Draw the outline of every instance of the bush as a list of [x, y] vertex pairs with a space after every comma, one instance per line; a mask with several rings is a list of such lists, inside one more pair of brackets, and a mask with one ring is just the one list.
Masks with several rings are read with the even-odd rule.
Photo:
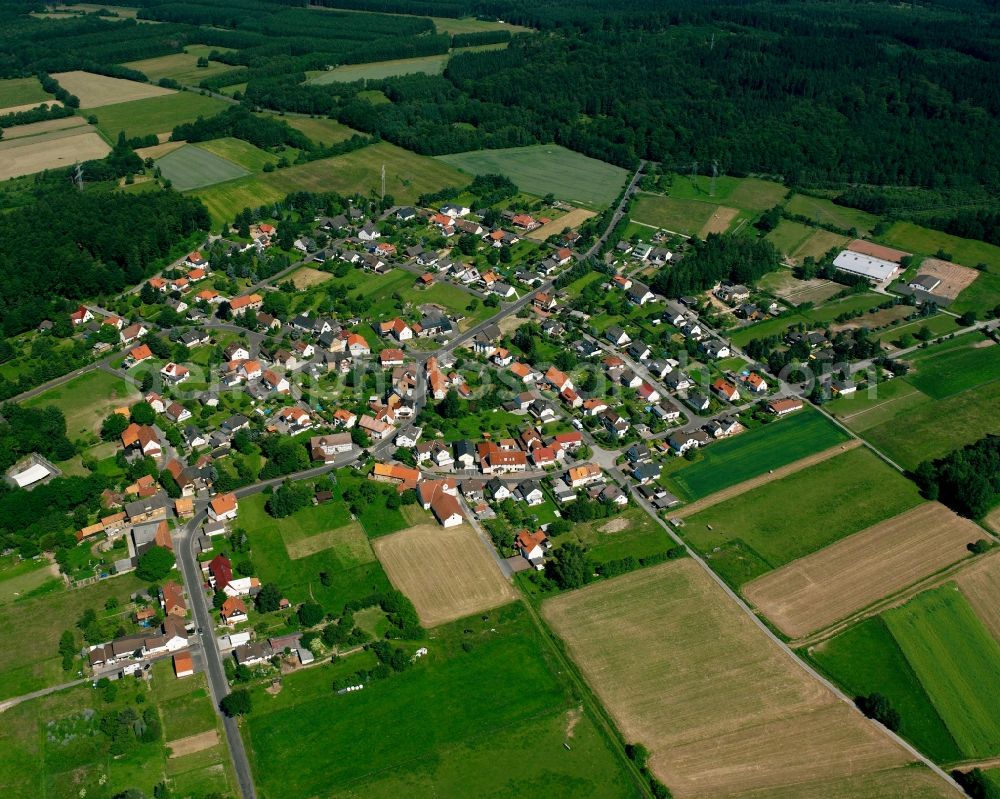
[[887, 698], [879, 693], [875, 692], [865, 696], [859, 696], [855, 698], [855, 704], [864, 715], [877, 721], [892, 731], [896, 731], [899, 727], [900, 719], [899, 713], [891, 706]]
[[320, 623], [323, 619], [325, 615], [322, 606], [316, 603], [304, 603], [298, 609], [297, 613], [300, 623], [305, 627], [312, 627]]

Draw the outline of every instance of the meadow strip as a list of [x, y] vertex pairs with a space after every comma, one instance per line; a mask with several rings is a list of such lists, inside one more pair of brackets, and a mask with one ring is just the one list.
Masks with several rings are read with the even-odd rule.
[[706, 509], [756, 488], [837, 456], [864, 443], [859, 439], [849, 439], [843, 443], [777, 468], [766, 473], [721, 490], [689, 504], [669, 514], [671, 518], [684, 518]]

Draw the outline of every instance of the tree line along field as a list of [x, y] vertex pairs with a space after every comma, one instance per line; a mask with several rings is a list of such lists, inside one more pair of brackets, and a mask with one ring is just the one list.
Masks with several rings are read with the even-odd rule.
[[698, 460], [669, 473], [669, 483], [683, 499], [695, 500], [846, 441], [850, 437], [822, 414], [808, 408], [794, 415], [766, 424], [714, 444], [699, 454]]
[[773, 481], [686, 518], [680, 533], [730, 585], [737, 587], [763, 574], [917, 505], [921, 501], [915, 485], [883, 462], [867, 448], [855, 448], [778, 480]]
[[436, 157], [439, 161], [468, 174], [460, 183], [467, 183], [473, 175], [497, 173], [506, 175], [524, 192], [541, 197], [551, 193], [557, 198], [591, 208], [604, 208], [612, 203], [628, 180], [628, 172], [619, 167], [588, 157], [554, 144], [492, 150], [483, 150]]
[[[261, 799], [276, 799], [290, 795], [368, 797], [463, 795], [545, 797], [638, 797], [638, 792], [588, 715], [580, 710], [547, 646], [519, 603], [437, 628], [426, 644], [429, 653], [405, 671], [367, 685], [363, 691], [337, 696], [329, 685], [338, 668], [345, 677], [357, 668], [348, 657], [332, 668], [307, 669], [284, 678], [282, 692], [272, 696], [261, 687], [253, 688], [254, 712], [242, 726]], [[511, 689], [512, 675], [524, 690]]]
[[603, 582], [546, 601], [541, 610], [621, 729], [626, 740], [640, 742], [651, 751], [650, 768], [680, 798], [824, 796], [828, 799], [891, 796], [953, 797], [952, 789], [925, 769], [909, 765], [907, 754], [803, 671], [761, 634], [751, 619], [726, 598], [694, 560], [682, 559]]
[[[102, 689], [86, 684], [19, 704], [3, 712], [4, 723], [0, 727], [0, 792], [12, 799], [34, 799], [39, 796], [108, 799], [134, 787], [151, 796], [156, 783], [167, 783], [177, 796], [200, 796], [213, 792], [228, 796], [236, 786], [232, 766], [202, 673], [180, 680], [176, 679], [169, 658], [155, 663], [150, 684], [127, 678], [115, 683], [113, 700], [108, 701]], [[129, 706], [141, 713], [152, 708], [163, 730], [159, 740], [134, 743], [124, 754], [111, 754], [109, 737], [99, 729], [101, 714], [119, 712]]]
[[913, 368], [906, 376], [878, 384], [873, 391], [862, 392], [828, 403], [827, 410], [852, 429], [862, 433], [867, 440], [904, 468], [913, 469], [925, 460], [940, 457], [991, 432], [1000, 432], [1000, 424], [995, 409], [1000, 399], [1000, 348], [980, 333], [971, 333], [917, 350], [906, 358]]
[[232, 220], [239, 211], [282, 199], [293, 191], [334, 191], [346, 195], [358, 192], [366, 195], [379, 189], [381, 166], [386, 165], [386, 191], [399, 203], [413, 203], [420, 194], [437, 190], [444, 186], [457, 186], [466, 183], [468, 178], [435, 159], [423, 157], [385, 142], [381, 142], [346, 154], [240, 179], [192, 191], [204, 202], [215, 222]]
[[986, 689], [1000, 664], [1000, 647], [954, 581], [923, 592], [899, 608], [888, 610], [809, 650], [808, 655], [850, 692], [866, 694], [876, 690], [886, 696], [901, 715], [901, 733], [942, 763], [995, 757], [1000, 751], [1000, 698], [996, 692]]

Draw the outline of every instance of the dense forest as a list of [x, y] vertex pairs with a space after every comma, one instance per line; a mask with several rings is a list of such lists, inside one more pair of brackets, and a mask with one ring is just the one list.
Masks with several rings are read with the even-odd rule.
[[[426, 154], [552, 141], [629, 168], [641, 157], [662, 162], [668, 167], [709, 171], [714, 163], [726, 174], [758, 173], [779, 176], [794, 185], [843, 190], [852, 185], [908, 186], [934, 190], [977, 188], [986, 207], [994, 207], [1000, 186], [1000, 149], [995, 146], [1000, 97], [1000, 19], [995, 2], [940, 0], [920, 5], [756, 0], [704, 3], [693, 0], [434, 0], [322, 0], [322, 8], [306, 8], [304, 0], [139, 0], [140, 17], [161, 23], [109, 22], [95, 14], [66, 21], [15, 16], [6, 22], [0, 76], [92, 67], [112, 73], [122, 61], [172, 53], [193, 42], [224, 48], [212, 56], [234, 67], [232, 76], [213, 76], [205, 85], [248, 81], [245, 96], [251, 105], [334, 116], [363, 131]], [[304, 85], [305, 72], [347, 63], [447, 53], [448, 47], [508, 38], [500, 34], [451, 36], [437, 33], [430, 16], [476, 15], [535, 27], [544, 33], [512, 37], [505, 49], [454, 53], [443, 75], [405, 77], [351, 84]], [[380, 88], [393, 102], [373, 105], [360, 91]], [[941, 223], [964, 229], [978, 224], [965, 218]], [[5, 0], [12, 9], [30, 8], [30, 3]]]
[[[562, 36], [516, 36], [506, 49], [454, 55], [443, 76], [408, 76], [354, 86], [304, 86], [270, 70], [251, 82], [246, 96], [262, 106], [336, 115], [346, 123], [426, 154], [553, 141], [626, 167], [645, 157], [676, 168], [709, 170], [714, 160], [726, 174], [763, 173], [781, 176], [791, 184], [834, 187], [852, 184], [883, 184], [936, 188], [985, 186], [993, 195], [1000, 185], [1000, 151], [992, 145], [1000, 102], [1000, 39], [995, 25], [969, 23], [973, 10], [981, 20], [998, 17], [994, 9], [972, 3], [898, 7], [838, 3], [820, 4], [759, 2], [736, 5], [681, 2], [571, 3], [552, 0], [541, 3], [454, 3], [435, 13], [494, 13], [509, 21], [562, 29]], [[327, 2], [357, 8], [426, 13], [426, 2]], [[356, 97], [361, 88], [380, 88], [393, 102], [377, 106]]]
[[26, 205], [0, 216], [0, 241], [19, 243], [0, 248], [0, 315], [5, 335], [12, 335], [37, 326], [42, 320], [67, 311], [76, 300], [120, 291], [144, 279], [157, 260], [168, 254], [173, 246], [196, 231], [209, 229], [210, 220], [207, 211], [198, 201], [169, 192], [127, 195], [98, 188], [80, 193], [67, 182], [45, 188]]

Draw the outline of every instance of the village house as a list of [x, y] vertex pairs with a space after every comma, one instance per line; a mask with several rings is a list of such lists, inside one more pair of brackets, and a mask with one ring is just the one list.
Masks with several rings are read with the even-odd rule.
[[310, 450], [312, 460], [327, 463], [334, 463], [338, 456], [351, 452], [353, 445], [351, 434], [347, 432], [331, 434], [320, 436], [315, 436], [310, 439]]
[[220, 610], [220, 616], [223, 623], [230, 627], [234, 627], [238, 624], [248, 620], [247, 608], [243, 600], [238, 596], [230, 596], [224, 601]]
[[722, 399], [730, 402], [734, 402], [739, 399], [739, 393], [737, 388], [730, 382], [722, 378], [718, 378], [712, 384], [712, 391]]
[[230, 309], [233, 315], [237, 316], [241, 316], [250, 310], [257, 311], [263, 304], [263, 298], [257, 292], [252, 294], [234, 298], [230, 302]]
[[529, 561], [536, 570], [544, 570], [544, 555], [550, 549], [551, 544], [546, 534], [541, 529], [534, 532], [524, 529], [519, 532], [515, 541], [516, 546], [522, 557]]
[[769, 402], [767, 407], [770, 412], [778, 416], [782, 416], [800, 410], [804, 407], [804, 403], [800, 399], [782, 398]]
[[393, 484], [397, 486], [397, 490], [401, 492], [408, 489], [416, 489], [421, 478], [419, 470], [399, 464], [387, 464], [376, 462], [369, 477], [375, 481]]
[[603, 477], [600, 467], [593, 463], [584, 463], [577, 466], [570, 467], [566, 473], [565, 478], [566, 483], [573, 489], [579, 488], [594, 483], [602, 481]]
[[238, 513], [238, 503], [235, 494], [231, 493], [227, 493], [218, 495], [212, 498], [208, 508], [208, 516], [213, 521], [222, 522], [231, 520], [236, 518]]

